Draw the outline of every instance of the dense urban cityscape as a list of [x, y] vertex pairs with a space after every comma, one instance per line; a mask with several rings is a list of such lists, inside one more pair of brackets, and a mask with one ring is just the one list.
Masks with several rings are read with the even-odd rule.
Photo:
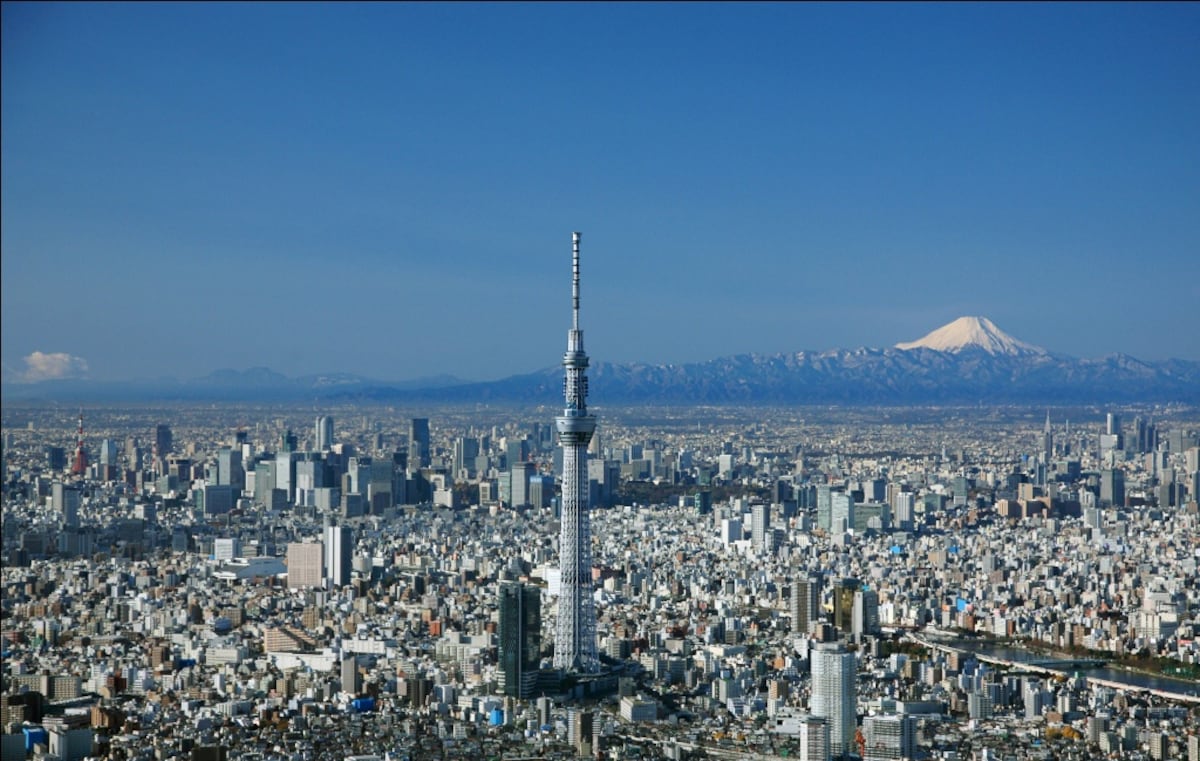
[[552, 410], [487, 408], [298, 410], [268, 407], [84, 409], [4, 406], [4, 758], [80, 759], [426, 757], [791, 758], [1191, 758], [1199, 753], [1200, 618], [1197, 414], [1193, 409], [906, 409], [600, 408], [587, 464], [597, 670], [576, 675], [553, 658], [559, 592], [561, 446], [556, 446]]

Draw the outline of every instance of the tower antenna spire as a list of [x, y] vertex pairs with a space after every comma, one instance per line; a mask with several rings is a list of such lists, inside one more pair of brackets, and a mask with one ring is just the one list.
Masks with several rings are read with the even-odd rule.
[[580, 288], [580, 250], [581, 232], [573, 232], [572, 236], [573, 240], [573, 277], [572, 284], [573, 306], [573, 330], [579, 330]]

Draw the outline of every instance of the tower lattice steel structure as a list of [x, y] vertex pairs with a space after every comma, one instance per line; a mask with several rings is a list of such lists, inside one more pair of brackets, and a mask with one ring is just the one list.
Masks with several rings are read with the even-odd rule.
[[599, 667], [595, 638], [596, 621], [593, 596], [587, 458], [587, 449], [595, 429], [595, 417], [588, 414], [586, 404], [588, 358], [584, 350], [583, 333], [579, 325], [580, 281], [579, 252], [581, 234], [576, 231], [573, 235], [573, 314], [567, 349], [563, 357], [565, 409], [555, 420], [559, 442], [563, 449], [563, 468], [560, 547], [561, 587], [559, 599], [554, 658], [554, 667], [582, 673], [596, 672]]

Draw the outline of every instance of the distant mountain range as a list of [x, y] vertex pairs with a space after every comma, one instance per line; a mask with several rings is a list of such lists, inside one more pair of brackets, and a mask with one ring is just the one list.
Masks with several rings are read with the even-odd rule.
[[[590, 400], [597, 406], [617, 404], [878, 404], [883, 405], [1009, 403], [1054, 404], [1159, 402], [1200, 403], [1200, 362], [1174, 359], [1149, 363], [1120, 353], [1092, 360], [1051, 353], [1010, 336], [984, 317], [962, 317], [914, 342], [901, 343], [892, 348], [735, 355], [687, 365], [597, 362], [589, 368]], [[558, 366], [488, 382], [468, 383], [448, 375], [397, 383], [384, 383], [345, 373], [289, 378], [262, 367], [243, 371], [223, 370], [190, 382], [101, 384], [81, 381], [47, 381], [35, 384], [6, 384], [5, 397], [13, 399], [284, 401], [451, 403], [488, 402], [558, 405], [561, 401], [562, 369]]]

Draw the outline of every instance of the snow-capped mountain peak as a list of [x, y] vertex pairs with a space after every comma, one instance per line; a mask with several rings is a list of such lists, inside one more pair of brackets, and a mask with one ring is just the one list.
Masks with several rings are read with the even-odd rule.
[[916, 341], [897, 343], [894, 348], [905, 350], [924, 348], [943, 352], [958, 353], [969, 348], [976, 348], [993, 355], [1013, 355], [1046, 354], [1045, 350], [1040, 347], [1021, 341], [1005, 333], [986, 317], [972, 316], [963, 316], [933, 331]]

